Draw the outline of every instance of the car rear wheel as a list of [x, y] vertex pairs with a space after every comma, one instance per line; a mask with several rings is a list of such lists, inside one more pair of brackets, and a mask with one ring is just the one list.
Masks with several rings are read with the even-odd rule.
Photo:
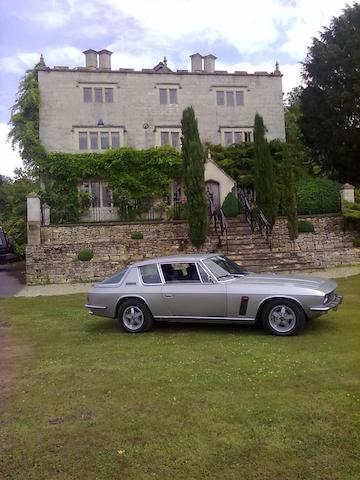
[[289, 336], [298, 334], [304, 327], [306, 320], [305, 314], [300, 306], [293, 301], [283, 299], [277, 299], [268, 303], [264, 308], [261, 315], [263, 325], [266, 330], [274, 335], [283, 336]]
[[152, 327], [153, 323], [153, 318], [151, 313], [147, 306], [143, 302], [139, 300], [133, 299], [129, 299], [122, 304], [119, 309], [118, 313], [118, 317], [120, 324], [121, 328], [127, 332], [134, 333], [139, 333], [144, 332], [148, 330]]

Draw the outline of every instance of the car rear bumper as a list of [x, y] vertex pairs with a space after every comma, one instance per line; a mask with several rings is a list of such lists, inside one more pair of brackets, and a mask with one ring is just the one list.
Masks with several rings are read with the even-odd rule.
[[315, 312], [324, 313], [328, 312], [330, 310], [337, 310], [338, 306], [343, 302], [343, 297], [339, 295], [335, 294], [331, 301], [328, 303], [321, 306], [311, 307], [310, 310]]

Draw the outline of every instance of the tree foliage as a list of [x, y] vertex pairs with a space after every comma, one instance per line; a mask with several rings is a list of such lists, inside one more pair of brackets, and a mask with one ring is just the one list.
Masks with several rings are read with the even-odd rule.
[[13, 147], [18, 146], [20, 154], [26, 166], [36, 166], [45, 155], [45, 151], [41, 145], [39, 137], [39, 115], [40, 97], [38, 81], [37, 68], [40, 64], [39, 62], [33, 69], [28, 71], [20, 82], [15, 103], [12, 108], [10, 122], [11, 128], [9, 134]]
[[15, 242], [16, 253], [21, 256], [25, 254], [26, 236], [26, 198], [27, 194], [33, 191], [38, 191], [39, 186], [34, 179], [22, 170], [17, 170], [15, 180], [0, 176], [0, 224], [4, 227], [5, 231], [8, 235], [12, 236]]
[[284, 144], [284, 158], [282, 166], [282, 196], [281, 203], [283, 211], [287, 218], [287, 224], [289, 236], [291, 240], [295, 240], [298, 236], [298, 222], [297, 209], [296, 186], [294, 171], [294, 166], [288, 152], [288, 147]]
[[274, 179], [273, 160], [270, 151], [269, 145], [265, 137], [265, 128], [262, 117], [256, 113], [255, 120], [254, 136], [255, 140], [254, 144], [255, 148], [255, 167], [254, 172], [255, 180], [256, 200], [258, 205], [271, 225], [274, 225], [277, 215], [279, 196], [277, 186]]
[[253, 143], [245, 143], [240, 145], [236, 144], [226, 147], [219, 145], [206, 144], [206, 147], [210, 150], [212, 157], [218, 165], [240, 185], [253, 186], [254, 181], [252, 173], [254, 166], [255, 151]]
[[207, 203], [205, 193], [204, 168], [204, 154], [202, 145], [200, 141], [197, 122], [194, 111], [192, 107], [188, 107], [183, 113], [181, 125], [182, 125], [182, 150], [183, 168], [184, 188], [187, 201], [187, 206], [189, 229], [189, 236], [190, 240], [194, 246], [199, 247], [205, 242], [207, 234], [208, 223], [207, 214]]
[[314, 39], [303, 65], [303, 78], [306, 85], [300, 96], [300, 108], [301, 112], [300, 123], [306, 143], [319, 158], [322, 166], [326, 171], [341, 181], [349, 181], [359, 185], [360, 179], [360, 33], [360, 4], [345, 7], [342, 15], [337, 18], [333, 18], [329, 28], [325, 28], [318, 38]]

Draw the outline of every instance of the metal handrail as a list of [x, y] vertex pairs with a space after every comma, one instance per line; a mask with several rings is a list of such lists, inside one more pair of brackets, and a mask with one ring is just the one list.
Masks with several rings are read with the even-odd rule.
[[226, 248], [228, 251], [228, 234], [229, 226], [225, 216], [221, 208], [216, 208], [211, 197], [208, 195], [208, 213], [210, 220], [214, 222], [214, 228], [217, 235], [221, 244], [221, 237], [225, 235], [226, 243]]
[[265, 238], [266, 243], [271, 251], [272, 249], [272, 227], [262, 211], [259, 207], [255, 205], [255, 194], [253, 189], [247, 188], [238, 188], [238, 196], [241, 200], [244, 206], [245, 210], [245, 219], [249, 224], [252, 231], [253, 232], [257, 226], [260, 232]]

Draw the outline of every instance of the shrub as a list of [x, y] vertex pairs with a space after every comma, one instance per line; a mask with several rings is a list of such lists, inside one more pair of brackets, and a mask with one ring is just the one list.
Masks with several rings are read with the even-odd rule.
[[309, 221], [299, 221], [298, 224], [298, 232], [301, 233], [310, 233], [314, 232], [314, 224]]
[[90, 261], [93, 257], [94, 255], [92, 250], [88, 249], [84, 249], [80, 251], [77, 256], [78, 260], [83, 261]]
[[299, 180], [297, 187], [297, 197], [298, 213], [306, 215], [313, 214], [337, 213], [341, 211], [340, 190], [340, 184], [335, 181], [323, 178], [318, 178], [304, 177]]
[[235, 195], [231, 192], [229, 192], [224, 201], [222, 205], [222, 209], [224, 214], [226, 218], [236, 217], [239, 213], [239, 202]]
[[139, 240], [143, 239], [143, 233], [139, 231], [135, 231], [131, 233], [131, 239], [135, 240]]

